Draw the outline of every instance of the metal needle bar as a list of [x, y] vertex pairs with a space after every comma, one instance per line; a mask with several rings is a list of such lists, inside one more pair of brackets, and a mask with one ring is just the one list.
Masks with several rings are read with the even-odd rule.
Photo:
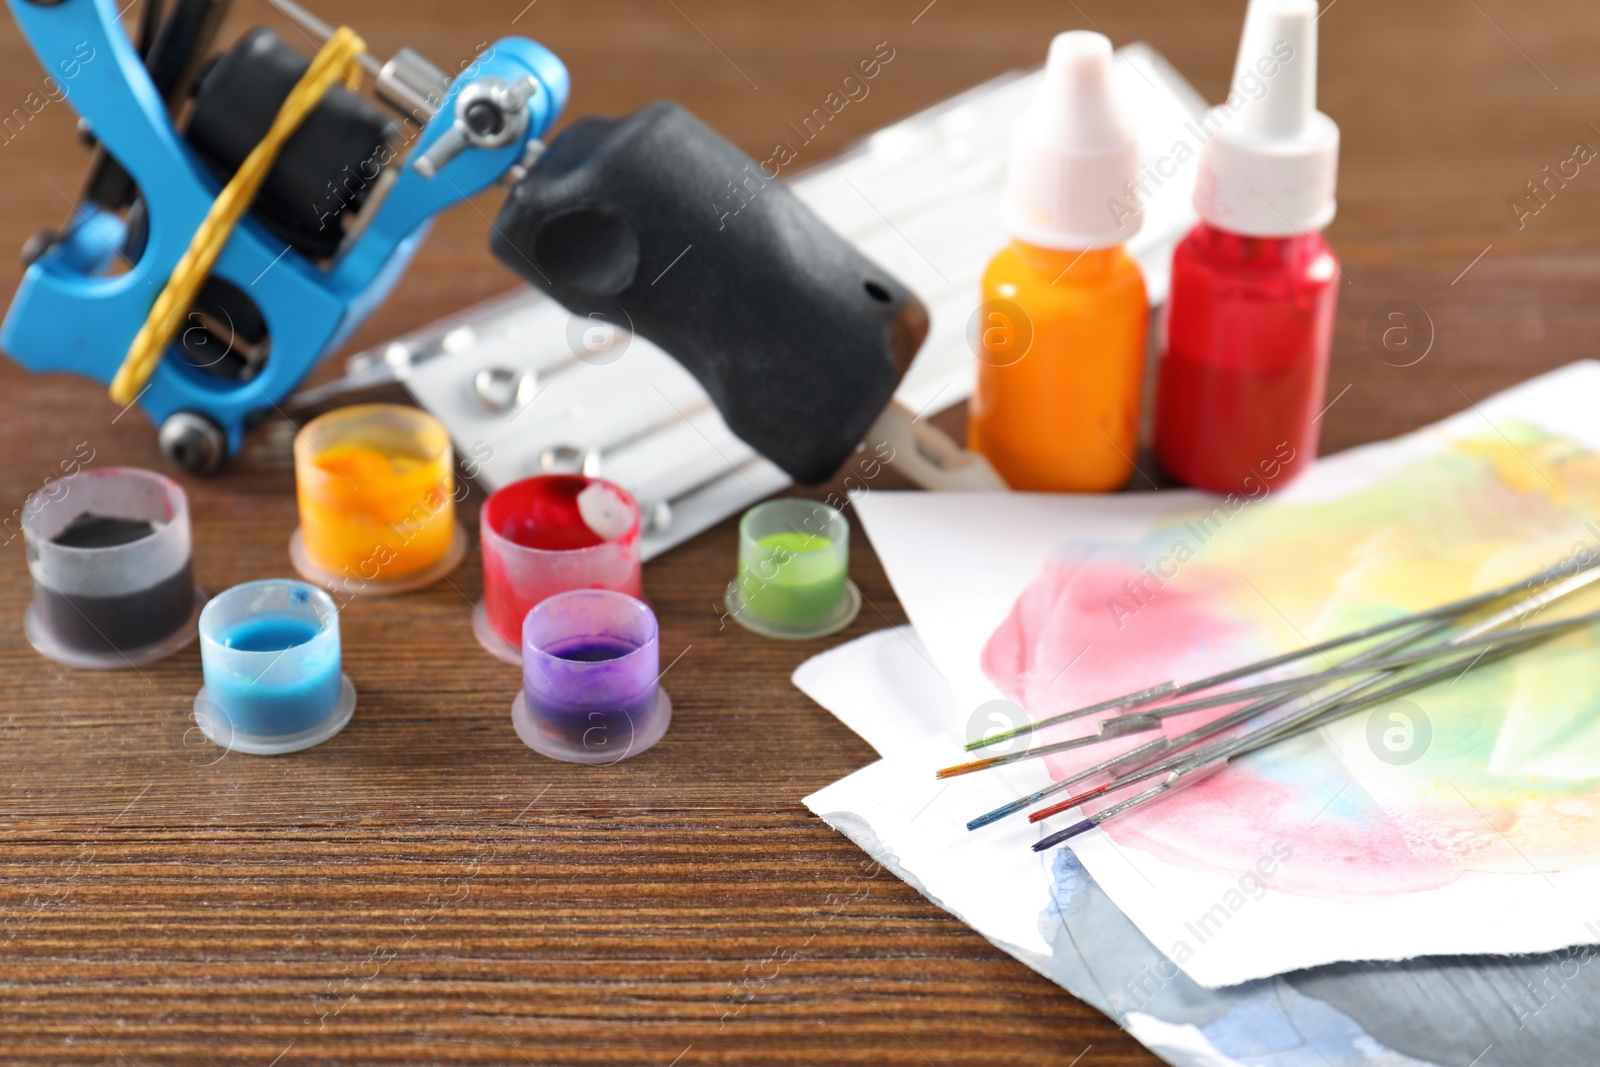
[[[1168, 759], [1109, 783], [1113, 790], [1146, 780], [1164, 771], [1179, 769], [1192, 762], [1203, 762], [1218, 754], [1230, 757], [1254, 751], [1268, 743], [1289, 736], [1303, 726], [1308, 728], [1321, 725], [1348, 712], [1371, 705], [1367, 700], [1375, 686], [1404, 672], [1398, 670], [1337, 691], [1297, 712], [1247, 733], [1192, 752], [1181, 752]], [[1500, 646], [1466, 661], [1466, 668], [1479, 661], [1493, 661], [1555, 636], [1552, 632], [1544, 632], [1527, 639], [1509, 638]], [[1456, 673], [1463, 660], [1457, 660], [1454, 664], [1396, 683], [1381, 691], [1390, 696], [1395, 686], [1406, 686], [1400, 693], [1417, 687], [1412, 683], [1419, 677], [1430, 682]]]
[[1153, 715], [1132, 714], [1103, 720], [1095, 733], [1076, 738], [1035, 747], [1022, 751], [982, 759], [940, 769], [936, 773], [937, 778], [944, 779], [1096, 744], [1122, 736], [1159, 730], [1161, 721]]
[[[1350, 661], [1324, 671], [1282, 679], [1180, 703], [1155, 707], [1126, 716], [1104, 720], [1102, 724], [1118, 722], [1122, 719], [1162, 719], [1263, 696], [1298, 691], [1343, 679], [1349, 671], [1365, 673], [1411, 666], [1450, 654], [1461, 649], [1475, 647], [1493, 647], [1509, 639], [1506, 634], [1490, 633], [1467, 640], [1432, 646], [1361, 663]], [[1521, 630], [1520, 636], [1531, 636], [1548, 632], [1554, 634], [1600, 622], [1600, 611]], [[1120, 736], [1115, 733], [1106, 733], [1105, 738]]]
[[[967, 823], [969, 831], [981, 828], [1101, 773], [1116, 773], [1120, 769], [1141, 767], [1179, 748], [1229, 728], [1257, 715], [1282, 706], [1294, 698], [1290, 696], [1259, 701], [1236, 710], [1175, 738], [1158, 738], [1081, 771], [975, 818]], [[1449, 622], [1430, 622], [1409, 633], [1399, 635], [1346, 661], [1346, 665], [1355, 665], [1368, 658], [1374, 658], [1403, 647], [1445, 628]], [[1052, 813], [1065, 808], [1058, 804], [1049, 809]], [[1080, 798], [1075, 797], [1065, 807], [1075, 806]], [[1084, 799], [1098, 794], [1091, 791]], [[1100, 787], [1100, 793], [1112, 787]]]
[[[1180, 685], [1170, 683], [1014, 727], [968, 743], [965, 747], [969, 751], [1004, 742], [1020, 735], [1110, 709], [1140, 707], [1164, 696], [1175, 697], [1201, 691], [1304, 658], [1384, 634], [1405, 626], [1434, 620], [1455, 618], [1503, 598], [1556, 580], [1571, 572], [1563, 586], [1582, 576], [1592, 581], [1600, 577], [1600, 554], [1595, 559], [1575, 564], [1559, 563], [1520, 581], [1418, 613], [1401, 617], [1357, 631]], [[1537, 596], [1506, 610], [1522, 614], [1538, 609], [1524, 606], [1541, 597]], [[1538, 607], [1565, 593], [1552, 594], [1547, 588]]]
[[[1553, 638], [1558, 632], [1544, 628], [1534, 636], [1510, 639], [1472, 657], [1461, 657], [1451, 664], [1374, 688], [1374, 684], [1400, 671], [1343, 690], [1292, 715], [1238, 737], [1187, 755], [1188, 761], [1179, 764], [1180, 756], [1114, 782], [1112, 788], [1122, 788], [1167, 773], [1166, 781], [1038, 841], [1033, 847], [1035, 851], [1043, 851], [1199, 778], [1198, 770], [1208, 775], [1236, 758], [1387, 700], [1443, 680], [1480, 662], [1497, 660]], [[1503, 622], [1524, 613], [1507, 611], [1495, 617]]]
[[[293, 0], [266, 0], [271, 5], [292, 22], [307, 32], [317, 37], [321, 43], [331, 39], [335, 31], [331, 26]], [[363, 67], [376, 77], [381, 74], [382, 66], [373, 56], [363, 50], [358, 57]]]

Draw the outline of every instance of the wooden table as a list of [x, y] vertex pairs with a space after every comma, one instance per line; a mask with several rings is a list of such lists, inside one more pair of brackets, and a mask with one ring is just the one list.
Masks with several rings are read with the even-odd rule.
[[[735, 558], [731, 521], [647, 566], [644, 583], [661, 616], [676, 722], [651, 753], [606, 770], [555, 764], [522, 747], [506, 720], [518, 673], [480, 653], [467, 622], [481, 585], [476, 551], [449, 584], [398, 600], [355, 603], [342, 616], [347, 669], [361, 690], [357, 719], [334, 741], [290, 759], [222, 758], [190, 729], [199, 652], [112, 676], [63, 670], [35, 655], [20, 632], [30, 586], [19, 536], [0, 567], [0, 944], [0, 1059], [7, 1063], [360, 1063], [1145, 1064], [1157, 1062], [1116, 1026], [1000, 952], [871, 861], [803, 808], [800, 798], [871, 761], [871, 749], [788, 684], [791, 669], [831, 641], [792, 647], [719, 626], [716, 602]], [[1583, 142], [1600, 147], [1600, 14], [1583, 4], [1513, 5], [1507, 0], [1336, 0], [1323, 17], [1322, 106], [1345, 130], [1341, 212], [1332, 232], [1345, 274], [1323, 441], [1330, 451], [1385, 437], [1453, 412], [1525, 377], [1595, 353], [1600, 263], [1600, 171], [1549, 185], [1539, 214], [1522, 218], [1508, 205]], [[1089, 0], [736, 3], [731, 0], [323, 1], [322, 14], [357, 27], [380, 54], [409, 43], [449, 66], [507, 32], [538, 37], [570, 64], [575, 86], [569, 114], [628, 111], [656, 97], [674, 97], [759, 155], [883, 40], [896, 59], [808, 150], [816, 163], [869, 131], [1009, 68], [1037, 64], [1053, 31], [1086, 26], [1155, 45], [1212, 100], [1224, 95], [1243, 1]], [[98, 465], [164, 466], [145, 418], [118, 413], [95, 384], [33, 377], [2, 363], [0, 511], [12, 512], [85, 442]], [[267, 426], [223, 478], [184, 478], [194, 506], [198, 578], [212, 590], [289, 571], [285, 545], [296, 522], [287, 428]], [[446, 215], [397, 295], [354, 342], [360, 348], [514, 285], [485, 249], [495, 193]], [[84, 166], [69, 107], [53, 102], [0, 144], [0, 249], [64, 217]], [[905, 619], [868, 544], [856, 536], [854, 574], [869, 604], [840, 642]], [[9, 19], [0, 24], [0, 113], [23, 100], [42, 77]], [[1412, 349], [1382, 347], [1392, 301], [1408, 301]], [[277, 19], [258, 3], [238, 5], [233, 27]]]

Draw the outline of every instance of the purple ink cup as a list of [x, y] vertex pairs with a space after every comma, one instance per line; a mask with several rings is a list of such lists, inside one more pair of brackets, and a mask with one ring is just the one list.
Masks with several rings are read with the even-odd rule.
[[528, 611], [523, 623], [522, 644], [524, 684], [512, 707], [512, 721], [520, 739], [539, 753], [566, 762], [610, 764], [645, 751], [663, 736], [671, 723], [672, 703], [660, 686], [659, 630], [652, 609], [632, 596], [608, 590], [575, 590], [549, 597]]

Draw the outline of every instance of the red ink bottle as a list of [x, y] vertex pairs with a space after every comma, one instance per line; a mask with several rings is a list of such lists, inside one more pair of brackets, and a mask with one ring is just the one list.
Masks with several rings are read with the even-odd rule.
[[1316, 0], [1268, 0], [1251, 4], [1231, 97], [1203, 120], [1210, 138], [1201, 149], [1195, 201], [1201, 220], [1176, 249], [1158, 378], [1155, 448], [1158, 460], [1172, 476], [1201, 489], [1259, 496], [1264, 484], [1281, 485], [1305, 470], [1317, 454], [1340, 272], [1337, 257], [1320, 233], [1334, 217], [1339, 130], [1316, 106]]

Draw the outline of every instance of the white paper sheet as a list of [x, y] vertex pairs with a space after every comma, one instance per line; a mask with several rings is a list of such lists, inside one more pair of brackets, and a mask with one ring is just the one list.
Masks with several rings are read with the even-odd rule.
[[806, 799], [808, 807], [933, 901], [967, 923], [1007, 953], [1116, 1019], [1150, 1049], [1178, 1067], [1423, 1067], [1434, 1062], [1401, 1055], [1370, 1036], [1357, 1021], [1325, 1002], [1303, 995], [1286, 982], [1258, 983], [1220, 992], [1206, 991], [1165, 963], [1164, 957], [1107, 899], [1069, 852], [1045, 858], [1024, 847], [1038, 836], [1015, 825], [997, 834], [970, 834], [960, 825], [969, 806], [1005, 800], [1005, 791], [972, 778], [936, 783], [927, 772], [927, 761], [957, 743], [962, 707], [933, 667], [912, 629], [903, 627], [875, 633], [815, 657], [795, 671], [794, 683], [880, 751], [908, 753], [902, 758], [884, 758]]
[[[1360, 897], [1359, 886], [1330, 886], [1328, 895], [1307, 895], [1268, 888], [1236, 908], [1240, 874], [1197, 870], [1127, 846], [1096, 830], [1073, 843], [1086, 869], [1152, 942], [1166, 950], [1198, 983], [1211, 989], [1337, 960], [1398, 960], [1424, 954], [1538, 952], [1600, 940], [1600, 866], [1561, 870], [1513, 869], [1477, 874], [1428, 891]], [[917, 817], [956, 824], [1049, 780], [1038, 760], [943, 783], [940, 791], [912, 788], [938, 766], [956, 762], [972, 709], [1003, 694], [979, 664], [982, 648], [1062, 541], [1136, 544], [1162, 514], [1202, 498], [1189, 492], [1066, 497], [1022, 494], [965, 499], [959, 495], [873, 492], [856, 502], [860, 518], [932, 662], [956, 696], [933, 734], [947, 745], [896, 747], [892, 730], [870, 741], [890, 757], [877, 772], [896, 799], [871, 814], [889, 822], [927, 805]], [[1591, 450], [1600, 450], [1600, 364], [1582, 362], [1480, 403], [1434, 428], [1323, 460], [1276, 499], [1288, 503], [1339, 500], [1412, 460], [1439, 452], [1453, 438], [1515, 423], [1535, 426]], [[1040, 832], [1036, 827], [1008, 822], [969, 836], [1005, 843], [991, 854], [987, 844], [933, 848], [916, 862], [951, 875], [981, 863], [1026, 866], [1033, 856], [1024, 846]], [[1344, 754], [1355, 793], [1385, 802], [1379, 777], [1364, 765], [1364, 747]], [[975, 922], [987, 935], [1034, 952], [1039, 944], [1021, 921], [1006, 927]], [[952, 893], [945, 905], [966, 916], [966, 906]], [[1070, 812], [1046, 826], [1059, 829], [1077, 816]], [[1595, 827], [1580, 820], [1574, 832], [1591, 833]], [[1181, 795], [1163, 803], [1184, 804], [1190, 797]], [[1145, 677], [1126, 688], [1160, 680]], [[1363, 878], [1357, 863], [1348, 877]]]

